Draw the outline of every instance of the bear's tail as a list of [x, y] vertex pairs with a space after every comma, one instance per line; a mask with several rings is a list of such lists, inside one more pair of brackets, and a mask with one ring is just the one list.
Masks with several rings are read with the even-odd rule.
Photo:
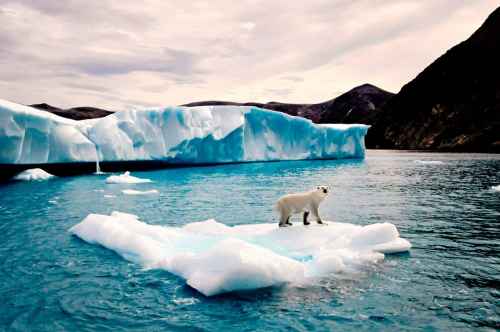
[[274, 205], [273, 210], [274, 212], [279, 213], [281, 212], [281, 206], [280, 201], [277, 201]]

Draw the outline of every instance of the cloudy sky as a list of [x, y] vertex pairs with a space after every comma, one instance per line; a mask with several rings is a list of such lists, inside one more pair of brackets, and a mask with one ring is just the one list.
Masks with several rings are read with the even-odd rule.
[[279, 1], [263, 0], [180, 1], [48, 0], [0, 0], [0, 98], [27, 104], [45, 102], [62, 107], [89, 105], [119, 110], [134, 106], [171, 105], [210, 99], [245, 101], [319, 102], [330, 99], [361, 83], [371, 83], [394, 93], [446, 50], [469, 36], [499, 4], [496, 0], [412, 0], [398, 1], [358, 0]]

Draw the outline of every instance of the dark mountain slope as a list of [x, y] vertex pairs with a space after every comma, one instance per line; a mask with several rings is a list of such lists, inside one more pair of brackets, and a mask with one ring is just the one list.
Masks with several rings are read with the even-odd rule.
[[436, 150], [500, 152], [500, 8], [497, 8], [470, 38], [452, 48], [430, 65], [413, 80], [404, 86], [398, 94], [391, 98], [377, 115], [367, 137], [367, 147], [374, 148], [431, 149]]
[[221, 101], [204, 101], [191, 103], [183, 105], [190, 107], [196, 106], [219, 105], [255, 106], [285, 113], [296, 116], [301, 116], [309, 119], [317, 123], [369, 123], [369, 119], [373, 118], [383, 104], [394, 95], [393, 94], [370, 84], [366, 84], [358, 86], [336, 98], [325, 102], [314, 104], [295, 104], [275, 102], [263, 103], [256, 103], [252, 102], [244, 103], [240, 103]]

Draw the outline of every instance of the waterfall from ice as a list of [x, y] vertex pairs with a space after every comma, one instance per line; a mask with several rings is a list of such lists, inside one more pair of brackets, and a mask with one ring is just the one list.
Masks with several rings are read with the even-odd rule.
[[99, 153], [97, 145], [95, 145], [96, 147], [95, 152], [96, 150], [96, 169], [95, 174], [103, 174], [103, 172], [101, 172], [99, 160], [100, 159], [99, 157]]

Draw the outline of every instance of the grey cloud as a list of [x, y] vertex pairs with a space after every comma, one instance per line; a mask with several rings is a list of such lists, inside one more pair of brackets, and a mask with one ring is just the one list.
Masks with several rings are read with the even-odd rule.
[[96, 53], [67, 61], [65, 65], [89, 75], [105, 76], [110, 75], [121, 75], [139, 71], [151, 72], [168, 73], [179, 75], [192, 75], [199, 74], [200, 70], [196, 68], [197, 63], [197, 59], [195, 54], [185, 51], [166, 48], [160, 53], [156, 55], [141, 54], [140, 51], [136, 54], [132, 55], [124, 55], [102, 54]]
[[[345, 88], [345, 80], [353, 81], [350, 76], [336, 77], [337, 66], [344, 68], [344, 74], [359, 71], [368, 82], [376, 72], [385, 88], [397, 90], [397, 86], [384, 86], [399, 72], [417, 73], [423, 64], [399, 62], [399, 66], [388, 66], [391, 60], [400, 58], [401, 50], [392, 49], [393, 41], [408, 36], [425, 43], [425, 33], [447, 34], [438, 28], [452, 20], [462, 27], [470, 26], [470, 34], [496, 5], [486, 0], [470, 1], [441, 0], [437, 1], [397, 0], [390, 1], [372, 0], [316, 0], [305, 2], [240, 0], [237, 4], [229, 0], [215, 1], [204, 7], [197, 2], [182, 2], [151, 0], [142, 2], [109, 0], [42, 0], [0, 0], [0, 80], [9, 86], [0, 97], [37, 103], [37, 98], [62, 99], [67, 103], [104, 104], [119, 108], [129, 103], [148, 105], [232, 96], [245, 100], [262, 98], [266, 99], [309, 98], [314, 100], [333, 97], [313, 94], [328, 83], [328, 94]], [[384, 48], [384, 59], [375, 60], [363, 51], [375, 46]], [[329, 78], [313, 79], [307, 73], [320, 69]], [[430, 48], [408, 45], [428, 54]], [[292, 88], [300, 82], [301, 91]], [[251, 29], [241, 28], [243, 24], [251, 25]], [[247, 93], [256, 93], [251, 97], [243, 96]], [[394, 85], [405, 83], [401, 78]], [[475, 22], [461, 21], [464, 17]], [[442, 44], [438, 52], [446, 50]], [[374, 65], [384, 69], [375, 71]]]
[[297, 76], [283, 76], [282, 79], [285, 80], [295, 82], [302, 82], [305, 80], [301, 77]]
[[285, 97], [289, 95], [292, 91], [292, 89], [290, 88], [267, 88], [269, 89], [264, 89], [264, 91], [266, 94], [273, 95], [279, 97]]

